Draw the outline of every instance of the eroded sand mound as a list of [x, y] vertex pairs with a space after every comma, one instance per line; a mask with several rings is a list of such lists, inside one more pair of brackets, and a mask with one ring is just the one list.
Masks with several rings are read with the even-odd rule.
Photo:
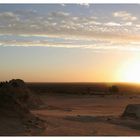
[[42, 102], [40, 98], [36, 95], [32, 93], [32, 92], [27, 86], [23, 80], [18, 79], [14, 80], [16, 79], [12, 80], [8, 82], [4, 82], [0, 84], [0, 94], [6, 94], [6, 96], [11, 96], [11, 97], [16, 99], [17, 100], [21, 103], [22, 103], [23, 106], [27, 106], [29, 108], [35, 108], [42, 104]]
[[[33, 94], [23, 81], [19, 79], [15, 80], [12, 80], [8, 82], [4, 82], [0, 83], [0, 127], [0, 135], [27, 135], [23, 132], [28, 129], [30, 130], [37, 129], [43, 129], [45, 126], [45, 122], [41, 120], [30, 112], [30, 108], [34, 108], [39, 106], [38, 105], [42, 104], [41, 100], [39, 99], [37, 95]], [[19, 130], [19, 127], [24, 129], [22, 129], [19, 134], [16, 130]]]
[[140, 104], [131, 104], [127, 105], [127, 106], [123, 114], [122, 113], [122, 117], [126, 117], [133, 118], [140, 119]]

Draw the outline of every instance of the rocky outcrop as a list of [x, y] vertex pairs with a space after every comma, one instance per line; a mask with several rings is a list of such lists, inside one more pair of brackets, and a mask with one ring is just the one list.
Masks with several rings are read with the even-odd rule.
[[122, 115], [123, 118], [131, 118], [140, 119], [140, 104], [131, 104], [127, 105], [127, 106], [123, 114]]

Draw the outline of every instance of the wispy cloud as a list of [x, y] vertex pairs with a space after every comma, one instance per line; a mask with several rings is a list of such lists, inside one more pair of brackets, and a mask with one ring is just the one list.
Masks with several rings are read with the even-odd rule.
[[84, 6], [88, 8], [89, 8], [90, 4], [85, 2], [86, 3], [79, 3], [79, 5]]
[[63, 3], [59, 4], [64, 7], [67, 5]]
[[115, 17], [120, 18], [125, 21], [133, 21], [137, 20], [137, 17], [132, 15], [131, 13], [124, 11], [116, 11], [118, 12], [114, 12], [113, 15]]
[[[130, 13], [123, 11], [119, 11], [112, 14], [116, 18], [120, 18], [120, 22], [113, 21], [113, 18], [111, 19], [106, 15], [108, 22], [103, 21], [102, 19], [96, 16], [90, 15], [89, 16], [75, 15], [69, 12], [60, 11], [56, 11], [45, 13], [40, 14], [35, 11], [21, 11], [17, 12], [0, 12], [0, 36], [12, 35], [16, 35], [15, 39], [13, 40], [0, 40], [0, 46], [33, 46], [56, 47], [77, 48], [98, 49], [100, 50], [109, 49], [128, 50], [132, 50], [129, 44], [132, 44], [133, 47], [137, 43], [139, 43], [140, 37], [139, 31], [140, 27], [138, 23], [136, 24], [132, 22], [138, 20], [138, 18]], [[33, 38], [29, 41], [27, 40], [21, 40], [16, 38], [17, 37], [21, 37], [28, 36]], [[35, 36], [42, 37], [46, 40], [39, 40], [34, 41]], [[52, 38], [54, 41], [50, 42], [46, 38]], [[62, 39], [61, 42], [57, 42], [58, 37]], [[68, 43], [70, 39], [73, 43]], [[77, 44], [85, 42], [87, 44]], [[126, 46], [122, 49], [121, 45]], [[78, 39], [82, 42], [77, 42]], [[139, 49], [134, 48], [135, 51]], [[129, 47], [126, 47], [127, 44]], [[64, 43], [64, 39], [66, 40]], [[135, 42], [134, 44], [131, 42]]]
[[113, 22], [108, 22], [103, 25], [107, 26], [123, 26], [119, 23]]

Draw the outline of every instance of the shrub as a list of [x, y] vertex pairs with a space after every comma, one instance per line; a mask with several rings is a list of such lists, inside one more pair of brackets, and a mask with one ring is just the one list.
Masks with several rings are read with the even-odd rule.
[[109, 92], [112, 93], [118, 93], [119, 92], [119, 88], [115, 85], [114, 85], [110, 87], [109, 88]]

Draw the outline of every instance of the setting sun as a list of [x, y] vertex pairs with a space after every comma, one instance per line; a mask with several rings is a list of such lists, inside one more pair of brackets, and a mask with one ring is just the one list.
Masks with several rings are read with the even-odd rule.
[[124, 82], [127, 82], [140, 83], [140, 60], [138, 59], [134, 59], [134, 60], [127, 62], [126, 65], [124, 65], [122, 72], [121, 78], [122, 78]]

